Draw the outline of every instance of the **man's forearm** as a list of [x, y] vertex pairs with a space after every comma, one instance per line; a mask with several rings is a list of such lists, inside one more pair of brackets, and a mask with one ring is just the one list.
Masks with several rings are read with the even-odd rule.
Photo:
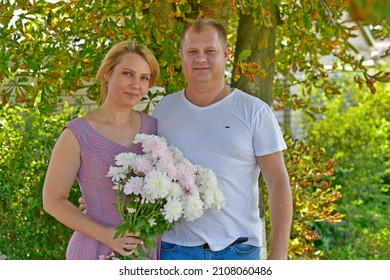
[[291, 226], [293, 209], [292, 202], [292, 197], [291, 190], [289, 185], [288, 180], [281, 185], [276, 188], [272, 186], [269, 190], [269, 203], [270, 207], [271, 229], [271, 245], [269, 259], [287, 259]]

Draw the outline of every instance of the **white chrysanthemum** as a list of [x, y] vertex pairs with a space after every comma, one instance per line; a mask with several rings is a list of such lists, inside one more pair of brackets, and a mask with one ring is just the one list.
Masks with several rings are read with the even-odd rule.
[[206, 188], [205, 186], [202, 186], [198, 189], [200, 189], [200, 193], [204, 203], [204, 210], [207, 210], [213, 207], [214, 204], [216, 203], [213, 189]]
[[214, 193], [215, 204], [215, 208], [216, 206], [217, 210], [221, 210], [225, 205], [226, 201], [225, 197], [223, 193], [220, 189], [216, 189]]
[[157, 225], [157, 224], [154, 218], [150, 218], [148, 221], [149, 225], [152, 227], [156, 225]]
[[121, 166], [125, 169], [126, 169], [130, 166], [134, 165], [134, 160], [136, 159], [137, 155], [133, 153], [121, 153], [115, 156], [115, 163], [117, 166]]
[[126, 183], [123, 189], [123, 192], [127, 195], [129, 195], [133, 193], [136, 195], [140, 194], [142, 190], [142, 188], [144, 184], [144, 178], [142, 177], [131, 177]]
[[109, 170], [107, 174], [107, 177], [112, 177], [112, 181], [117, 182], [121, 180], [126, 178], [126, 174], [127, 174], [126, 168], [120, 167], [110, 166]]
[[199, 187], [199, 191], [204, 202], [204, 208], [205, 210], [209, 209], [213, 207], [217, 208], [219, 210], [223, 207], [225, 203], [225, 199], [223, 194], [218, 187], [217, 177], [214, 172], [210, 169], [209, 169], [196, 165], [197, 171], [196, 183]]
[[166, 220], [170, 223], [172, 223], [180, 219], [183, 213], [183, 206], [180, 200], [176, 198], [168, 198], [166, 203], [161, 211], [164, 216], [165, 220]]
[[136, 209], [134, 208], [127, 208], [128, 213], [132, 214], [136, 212]]
[[150, 135], [146, 134], [144, 134], [140, 133], [142, 134], [137, 134], [134, 139], [133, 142], [134, 144], [141, 143], [142, 143], [148, 139], [149, 139]]
[[171, 180], [165, 175], [159, 172], [154, 170], [149, 173], [145, 176], [145, 184], [143, 189], [143, 193], [146, 199], [147, 199], [153, 203], [156, 199], [163, 198], [167, 197], [170, 191], [171, 185]]
[[204, 168], [198, 165], [195, 165], [196, 171], [196, 184], [198, 185], [202, 185], [203, 183], [204, 174], [205, 170]]
[[179, 184], [174, 182], [171, 182], [171, 185], [170, 192], [169, 196], [173, 198], [180, 198], [183, 194], [183, 190]]
[[175, 160], [180, 160], [184, 157], [182, 152], [177, 148], [173, 146], [170, 146], [169, 149], [172, 155]]
[[215, 173], [210, 169], [204, 168], [200, 166], [197, 165], [196, 168], [196, 174], [197, 172], [196, 180], [196, 184], [199, 185], [204, 185], [208, 187], [216, 188], [217, 186], [217, 179]]
[[184, 207], [184, 218], [188, 221], [192, 221], [197, 219], [202, 216], [203, 212], [203, 203], [201, 199], [197, 196], [188, 196], [183, 203]]

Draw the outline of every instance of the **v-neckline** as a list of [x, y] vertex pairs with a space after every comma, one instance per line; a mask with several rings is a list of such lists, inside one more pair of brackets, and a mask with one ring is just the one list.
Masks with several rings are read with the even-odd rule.
[[[123, 148], [127, 149], [131, 149], [135, 144], [132, 143], [132, 145], [128, 147], [124, 146], [125, 145], [120, 144], [109, 138], [108, 138], [96, 130], [89, 122], [85, 117], [80, 118], [82, 119], [93, 132], [97, 134], [101, 137], [112, 143], [113, 143]], [[141, 120], [141, 124], [139, 132], [136, 134], [142, 133], [143, 129], [143, 119], [144, 117], [143, 112], [140, 112]]]

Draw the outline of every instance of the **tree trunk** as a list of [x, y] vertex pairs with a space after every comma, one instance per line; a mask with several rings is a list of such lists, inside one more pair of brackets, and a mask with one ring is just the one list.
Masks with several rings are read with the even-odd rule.
[[160, 29], [161, 27], [170, 32], [165, 32], [164, 35], [168, 38], [172, 40], [176, 39], [175, 38], [175, 34], [173, 34], [173, 29], [174, 31], [177, 24], [176, 18], [173, 15], [175, 11], [171, 2], [166, 0], [161, 0], [163, 1], [156, 1], [151, 5], [150, 6], [149, 11], [154, 17], [160, 25]]
[[191, 5], [193, 10], [197, 12], [192, 14], [192, 18], [204, 17], [216, 19], [217, 20], [227, 28], [228, 23], [231, 10], [232, 0], [211, 0], [207, 1], [191, 0], [186, 1]]
[[243, 74], [236, 82], [232, 80], [232, 85], [245, 91], [248, 93], [258, 97], [270, 105], [272, 100], [273, 83], [275, 68], [275, 64], [274, 60], [275, 54], [275, 45], [276, 31], [275, 26], [276, 10], [276, 6], [272, 5], [268, 11], [272, 14], [273, 24], [271, 27], [266, 27], [263, 23], [261, 26], [257, 23], [252, 15], [240, 15], [235, 53], [235, 61], [237, 61], [240, 53], [245, 50], [252, 50], [251, 55], [248, 57], [247, 62], [256, 62], [260, 67], [261, 73], [255, 76], [255, 83], [250, 82]]
[[[275, 70], [275, 60], [274, 62], [275, 52], [276, 24], [277, 7], [265, 0], [261, 0], [264, 9], [268, 10], [270, 18], [271, 25], [259, 24], [255, 19], [252, 14], [240, 14], [235, 53], [235, 61], [236, 63], [241, 52], [245, 50], [251, 50], [251, 54], [245, 62], [256, 62], [260, 67], [260, 73], [255, 76], [255, 81], [251, 82], [243, 75], [236, 81], [232, 80], [231, 85], [259, 98], [270, 105], [272, 101], [273, 82]], [[266, 221], [265, 217], [264, 184], [260, 184], [259, 188], [259, 201], [260, 217], [263, 224], [263, 228], [262, 232], [263, 236], [261, 252], [261, 258], [266, 260], [267, 254]]]

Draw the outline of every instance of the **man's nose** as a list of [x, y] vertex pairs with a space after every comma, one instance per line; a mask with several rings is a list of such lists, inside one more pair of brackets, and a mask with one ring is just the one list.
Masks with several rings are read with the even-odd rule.
[[196, 57], [196, 59], [195, 57], [196, 61], [201, 62], [203, 62], [207, 60], [207, 58], [205, 52], [199, 52]]

